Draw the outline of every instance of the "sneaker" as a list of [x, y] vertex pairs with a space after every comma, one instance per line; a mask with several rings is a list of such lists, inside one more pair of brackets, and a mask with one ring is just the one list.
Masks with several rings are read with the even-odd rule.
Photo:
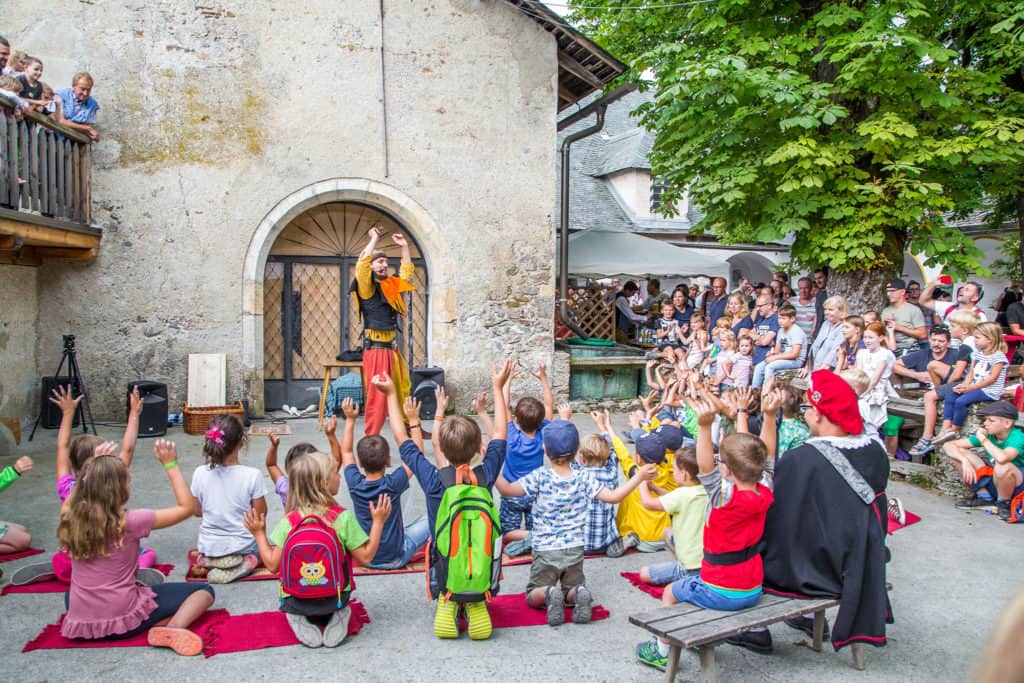
[[904, 507], [900, 499], [896, 497], [891, 497], [888, 502], [887, 511], [890, 518], [902, 525], [906, 525], [906, 516]]
[[504, 546], [504, 553], [509, 556], [512, 557], [524, 555], [530, 552], [532, 548], [532, 538], [529, 533], [526, 538], [519, 540], [510, 542]]
[[203, 641], [196, 633], [184, 628], [160, 627], [153, 627], [148, 632], [147, 636], [148, 644], [155, 647], [166, 647], [183, 656], [195, 656], [201, 654], [203, 647]]
[[996, 502], [997, 512], [999, 519], [1005, 522], [1009, 522], [1011, 515], [1011, 501], [1008, 499], [1001, 499]]
[[243, 556], [237, 554], [218, 557], [210, 557], [200, 553], [195, 556], [195, 566], [213, 569], [220, 569], [224, 570], [234, 568], [243, 563]]
[[232, 582], [242, 578], [253, 572], [259, 563], [259, 558], [255, 555], [233, 556], [234, 557], [242, 557], [241, 563], [229, 569], [222, 569], [218, 568], [210, 569], [207, 576], [207, 582], [215, 584], [224, 584]]
[[587, 587], [581, 585], [576, 588], [572, 618], [573, 623], [580, 624], [590, 623], [592, 617], [592, 608], [593, 598], [592, 594]]
[[[785, 620], [785, 624], [804, 633], [813, 639], [813, 625], [814, 621], [813, 617], [807, 617], [801, 616]], [[825, 641], [830, 641], [830, 628], [827, 618], [824, 624], [822, 639]]]
[[655, 638], [638, 644], [635, 649], [636, 656], [639, 662], [663, 671], [667, 670], [668, 661], [668, 657], [660, 653], [658, 642]]
[[434, 632], [437, 637], [442, 638], [451, 639], [458, 638], [459, 633], [457, 624], [458, 604], [446, 599], [443, 595], [438, 597], [434, 621]]
[[164, 583], [165, 577], [163, 573], [158, 570], [151, 568], [142, 568], [137, 570], [136, 577], [137, 582], [150, 587]]
[[15, 571], [11, 578], [10, 584], [17, 586], [25, 585], [41, 581], [50, 580], [56, 578], [51, 562], [45, 562], [26, 565]]
[[748, 631], [726, 639], [725, 642], [734, 645], [745, 648], [753, 652], [760, 654], [771, 654], [773, 651], [773, 646], [771, 634], [767, 629], [762, 631]]
[[631, 532], [624, 536], [617, 538], [609, 544], [606, 550], [606, 556], [613, 558], [622, 557], [628, 550], [637, 547], [640, 541], [638, 536], [635, 532]]
[[909, 453], [911, 457], [921, 457], [933, 451], [935, 447], [931, 439], [921, 437], [910, 450]]
[[324, 639], [318, 627], [313, 624], [304, 616], [298, 614], [286, 613], [286, 619], [294, 634], [301, 644], [311, 648], [321, 647], [324, 643]]
[[962, 499], [955, 501], [955, 507], [959, 509], [969, 509], [992, 506], [993, 502], [990, 500], [976, 495], [969, 498]]
[[545, 600], [547, 622], [549, 626], [557, 626], [563, 624], [565, 615], [564, 598], [562, 591], [559, 587], [549, 586], [546, 591]]
[[475, 602], [465, 604], [465, 613], [468, 624], [467, 631], [471, 640], [484, 640], [490, 637], [492, 633], [492, 625], [490, 615], [487, 606], [485, 602]]
[[323, 646], [332, 648], [340, 645], [348, 635], [348, 627], [351, 615], [351, 609], [347, 606], [342, 609], [333, 612], [329, 620], [324, 629], [322, 636], [322, 642]]
[[933, 447], [953, 440], [958, 437], [958, 430], [946, 430], [943, 431], [932, 439], [931, 443]]

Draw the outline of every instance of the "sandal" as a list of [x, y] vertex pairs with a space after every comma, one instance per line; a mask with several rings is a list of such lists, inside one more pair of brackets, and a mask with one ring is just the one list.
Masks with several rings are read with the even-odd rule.
[[934, 446], [931, 439], [921, 437], [910, 450], [909, 453], [912, 457], [916, 457], [926, 455], [934, 450]]

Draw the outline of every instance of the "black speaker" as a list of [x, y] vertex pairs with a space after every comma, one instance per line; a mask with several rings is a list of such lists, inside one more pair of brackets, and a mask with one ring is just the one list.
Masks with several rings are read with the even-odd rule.
[[437, 410], [437, 406], [435, 394], [435, 389], [445, 385], [444, 370], [439, 367], [428, 367], [424, 368], [413, 368], [410, 377], [411, 395], [421, 403], [420, 420], [433, 420]]
[[130, 411], [130, 398], [133, 388], [137, 387], [143, 404], [142, 412], [140, 416], [138, 433], [138, 437], [154, 437], [166, 434], [168, 419], [168, 392], [166, 384], [150, 381], [141, 380], [128, 383], [126, 394], [126, 408]]
[[[81, 393], [80, 388], [77, 383], [73, 384], [71, 376], [43, 376], [41, 382], [41, 403], [40, 408], [41, 426], [46, 429], [54, 429], [59, 428], [62, 417], [62, 412], [60, 408], [49, 400], [52, 395], [52, 391], [59, 386], [73, 385], [71, 390], [73, 397], [78, 397]], [[80, 423], [80, 408], [75, 414], [73, 425], [77, 427]]]

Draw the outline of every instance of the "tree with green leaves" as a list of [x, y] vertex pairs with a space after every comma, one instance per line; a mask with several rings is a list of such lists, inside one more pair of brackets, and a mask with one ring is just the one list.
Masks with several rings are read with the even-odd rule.
[[628, 77], [641, 80], [655, 91], [654, 99], [640, 108], [643, 124], [657, 133], [651, 157], [652, 171], [670, 183], [662, 202], [668, 206], [686, 190], [706, 215], [701, 227], [727, 242], [765, 242], [793, 235], [792, 257], [797, 266], [831, 268], [829, 292], [843, 294], [857, 307], [879, 304], [885, 279], [901, 271], [904, 250], [925, 254], [928, 265], [942, 265], [948, 273], [961, 277], [976, 269], [980, 253], [969, 238], [944, 223], [942, 214], [978, 208], [985, 196], [1016, 196], [1020, 187], [1019, 166], [1024, 160], [1024, 119], [1018, 91], [1005, 83], [1004, 69], [1019, 68], [1021, 15], [1022, 2], [903, 0], [713, 0], [685, 3], [656, 3], [651, 0], [578, 0], [571, 21], [633, 67]]

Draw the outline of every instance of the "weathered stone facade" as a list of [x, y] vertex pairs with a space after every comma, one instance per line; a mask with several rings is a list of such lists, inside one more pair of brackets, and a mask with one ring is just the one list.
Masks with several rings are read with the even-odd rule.
[[[188, 353], [228, 353], [228, 399], [248, 398], [258, 412], [262, 404], [262, 266], [289, 210], [346, 197], [392, 210], [421, 244], [430, 274], [430, 361], [444, 368], [457, 406], [467, 405], [471, 393], [489, 385], [489, 364], [511, 354], [529, 366], [551, 357], [554, 301], [553, 233], [557, 48], [551, 35], [514, 8], [497, 0], [386, 1], [383, 25], [383, 80], [381, 61], [382, 28], [377, 3], [349, 0], [282, 5], [266, 0], [247, 0], [206, 7], [177, 0], [153, 0], [95, 4], [61, 0], [45, 5], [15, 0], [4, 5], [4, 32], [14, 46], [41, 57], [48, 66], [43, 79], [63, 88], [73, 71], [85, 69], [94, 75], [103, 136], [93, 153], [94, 223], [105, 230], [99, 258], [88, 264], [43, 263], [38, 272], [38, 342], [19, 356], [34, 376], [51, 372], [59, 358], [61, 333], [76, 333], [81, 364], [98, 418], [122, 415], [124, 383], [141, 378], [168, 382], [172, 407], [184, 401]], [[381, 98], [386, 93], [386, 127]]]

